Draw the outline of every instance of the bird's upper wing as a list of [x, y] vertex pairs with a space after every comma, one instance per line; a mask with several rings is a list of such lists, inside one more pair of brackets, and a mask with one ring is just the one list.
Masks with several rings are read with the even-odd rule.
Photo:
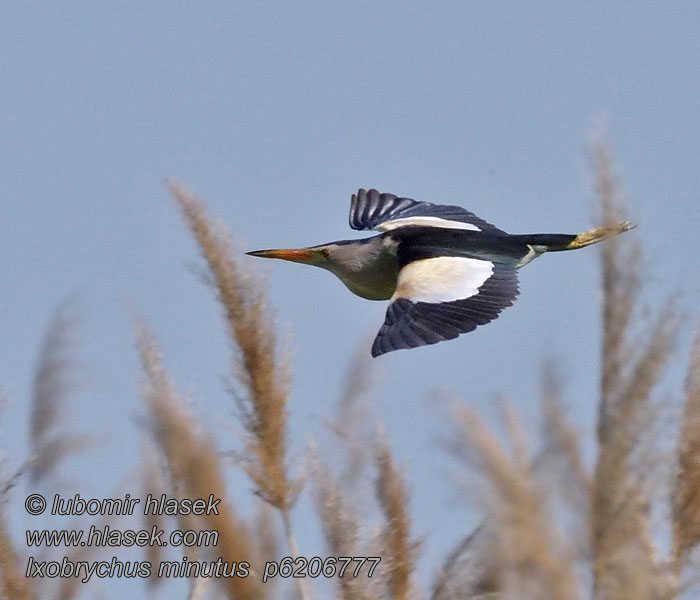
[[351, 228], [358, 230], [376, 229], [380, 231], [386, 231], [408, 225], [418, 225], [477, 230], [502, 231], [463, 208], [458, 206], [438, 205], [427, 202], [419, 202], [409, 198], [402, 198], [392, 194], [379, 192], [375, 189], [366, 190], [360, 189], [357, 194], [352, 194], [349, 222]]
[[431, 344], [457, 337], [495, 319], [505, 307], [511, 306], [519, 292], [516, 270], [510, 266], [485, 260], [455, 256], [441, 256], [408, 262], [399, 273], [397, 286], [383, 324], [372, 346], [372, 355], [376, 357], [387, 352]]

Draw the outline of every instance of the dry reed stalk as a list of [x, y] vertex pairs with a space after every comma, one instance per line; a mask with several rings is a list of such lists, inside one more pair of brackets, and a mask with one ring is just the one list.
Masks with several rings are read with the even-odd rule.
[[294, 487], [287, 476], [286, 459], [286, 430], [287, 418], [286, 405], [289, 381], [289, 369], [287, 364], [279, 361], [273, 321], [268, 311], [264, 286], [254, 276], [251, 270], [235, 260], [229, 235], [208, 217], [204, 204], [181, 186], [167, 181], [168, 187], [179, 207], [209, 267], [219, 300], [224, 309], [230, 337], [237, 350], [234, 361], [234, 372], [246, 391], [245, 397], [238, 399], [244, 424], [251, 437], [247, 450], [252, 459], [246, 468], [263, 498], [286, 515], [294, 497]]
[[[345, 492], [339, 483], [332, 478], [322, 463], [317, 451], [313, 447], [311, 457], [313, 478], [316, 485], [316, 505], [330, 556], [341, 557], [363, 556], [363, 551], [360, 545], [360, 524], [352, 509]], [[354, 565], [345, 571], [344, 576], [337, 579], [341, 600], [367, 600], [378, 597], [378, 593], [374, 588], [372, 580], [366, 580], [361, 577], [355, 578], [351, 576]]]
[[380, 440], [377, 446], [375, 458], [378, 472], [376, 483], [376, 492], [386, 523], [382, 533], [382, 544], [385, 550], [381, 567], [381, 573], [387, 584], [388, 597], [394, 600], [406, 600], [413, 596], [412, 574], [415, 568], [416, 547], [410, 538], [410, 520], [408, 504], [408, 495], [403, 478], [396, 465], [389, 447], [384, 440]]
[[[479, 558], [482, 574], [477, 583], [487, 583], [496, 596], [504, 598], [570, 600], [579, 597], [579, 589], [571, 552], [563, 542], [550, 512], [545, 491], [536, 479], [531, 461], [521, 453], [526, 444], [515, 419], [510, 414], [507, 426], [519, 450], [510, 455], [472, 410], [464, 407], [458, 412], [459, 434], [452, 447], [454, 453], [474, 466], [483, 477], [488, 487], [488, 514], [487, 531], [494, 539], [480, 549], [486, 554]], [[474, 592], [470, 598], [480, 597]]]
[[699, 328], [693, 349], [686, 378], [685, 397], [682, 413], [678, 447], [678, 465], [672, 497], [673, 541], [673, 552], [674, 564], [678, 577], [689, 560], [691, 551], [700, 543], [700, 330]]
[[197, 429], [196, 421], [183, 405], [162, 365], [160, 352], [151, 333], [142, 325], [137, 330], [137, 346], [148, 383], [143, 392], [152, 417], [154, 435], [165, 458], [173, 481], [180, 486], [186, 498], [208, 498], [210, 494], [221, 500], [218, 506], [219, 516], [213, 513], [201, 516], [201, 522], [204, 527], [218, 531], [219, 541], [216, 552], [230, 563], [246, 561], [252, 565], [249, 577], [225, 577], [218, 581], [225, 586], [227, 597], [237, 600], [259, 600], [266, 597], [266, 591], [261, 583], [261, 574], [255, 571], [258, 555], [247, 527], [235, 514], [231, 505], [226, 498], [225, 484], [220, 469], [218, 455], [209, 438]]
[[[53, 581], [49, 580], [49, 587], [53, 593], [51, 597], [54, 600], [74, 600], [80, 596], [82, 590], [85, 586], [79, 577], [66, 577]], [[87, 545], [83, 547], [67, 548], [64, 554], [72, 563], [85, 562], [89, 563], [97, 560], [99, 555], [104, 552], [104, 548], [97, 548]], [[109, 525], [112, 529], [119, 528], [118, 522], [115, 526], [115, 517], [108, 515], [104, 515], [96, 522], [90, 523], [98, 530], [102, 530], [105, 526]], [[85, 522], [74, 516], [72, 523], [68, 524], [67, 529], [72, 530], [86, 529]], [[113, 497], [120, 497], [116, 493]]]
[[[143, 495], [144, 499], [150, 495], [155, 498], [159, 498], [162, 494], [166, 492], [165, 485], [157, 456], [153, 448], [149, 444], [142, 453], [143, 463], [141, 475]], [[165, 520], [164, 515], [154, 514], [143, 514], [143, 529], [149, 530], [155, 527], [160, 529], [164, 529]], [[158, 565], [163, 559], [164, 554], [162, 549], [159, 544], [150, 545], [145, 548], [146, 560], [153, 565]], [[160, 585], [162, 579], [156, 576], [158, 574], [153, 571], [147, 581], [149, 585], [155, 588]]]
[[545, 443], [540, 460], [549, 461], [557, 461], [558, 474], [561, 479], [560, 489], [563, 496], [579, 515], [587, 515], [592, 487], [591, 477], [584, 463], [582, 455], [577, 431], [567, 419], [565, 410], [562, 404], [562, 387], [556, 367], [551, 360], [546, 360], [542, 368], [540, 402], [544, 418], [542, 436]]
[[267, 503], [259, 500], [254, 521], [254, 529], [256, 534], [260, 557], [265, 562], [273, 560], [277, 560], [280, 550], [278, 535], [273, 516], [273, 508]]
[[[650, 503], [645, 484], [645, 465], [635, 464], [635, 457], [654, 425], [649, 409], [652, 392], [668, 359], [677, 328], [677, 320], [673, 302], [657, 317], [649, 336], [644, 340], [632, 335], [632, 321], [640, 289], [639, 266], [639, 248], [628, 239], [615, 238], [608, 241], [602, 248], [603, 278], [603, 342], [601, 396], [598, 429], [599, 453], [595, 471], [591, 512], [591, 544], [593, 555], [593, 576], [596, 599], [641, 599], [658, 597], [666, 586], [657, 558], [650, 522]], [[597, 183], [605, 223], [612, 223], [620, 220], [621, 196], [614, 177], [608, 148], [603, 139], [598, 139], [593, 153], [597, 169]]]
[[191, 580], [190, 592], [187, 600], [203, 600], [209, 587], [211, 584], [211, 579], [206, 578], [202, 577], [198, 577]]
[[490, 531], [488, 523], [483, 523], [458, 543], [446, 558], [439, 571], [435, 582], [432, 587], [431, 600], [495, 600], [500, 597], [499, 593], [501, 578], [500, 567], [493, 562], [496, 557], [494, 549], [494, 537]]
[[0, 597], [15, 600], [34, 600], [38, 597], [36, 588], [33, 580], [25, 578], [26, 563], [23, 565], [20, 557], [15, 549], [6, 526], [5, 519], [4, 507], [0, 504]]
[[550, 487], [549, 491], [554, 510], [561, 509], [564, 513], [561, 520], [562, 527], [570, 541], [569, 545], [579, 566], [586, 564], [590, 556], [589, 516], [593, 487], [592, 479], [582, 455], [578, 432], [568, 419], [566, 410], [562, 401], [562, 387], [558, 371], [551, 359], [545, 360], [542, 370], [540, 400], [541, 410], [543, 414], [542, 433], [543, 446], [536, 460], [536, 467], [538, 478]]
[[72, 380], [74, 337], [77, 319], [73, 311], [73, 300], [69, 298], [61, 303], [54, 313], [43, 342], [33, 383], [31, 407], [30, 437], [31, 451], [28, 467], [31, 483], [40, 483], [55, 469], [57, 464], [72, 453], [84, 447], [87, 441], [83, 436], [69, 435], [58, 431], [67, 402], [68, 395], [73, 386]]
[[364, 340], [356, 350], [347, 368], [337, 406], [337, 413], [333, 422], [329, 423], [331, 430], [344, 442], [344, 446], [347, 451], [342, 475], [339, 480], [349, 494], [358, 490], [358, 481], [366, 465], [368, 454], [368, 442], [369, 434], [367, 428], [370, 413], [366, 400], [366, 395], [375, 382], [376, 376], [375, 363], [366, 350], [367, 344]]

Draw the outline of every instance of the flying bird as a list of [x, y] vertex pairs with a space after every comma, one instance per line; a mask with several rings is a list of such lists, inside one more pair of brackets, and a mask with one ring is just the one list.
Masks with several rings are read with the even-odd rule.
[[421, 202], [372, 189], [360, 189], [351, 199], [349, 225], [354, 230], [375, 230], [382, 233], [369, 238], [339, 241], [298, 249], [274, 249], [251, 251], [249, 255], [298, 262], [326, 269], [334, 274], [356, 295], [371, 300], [391, 300], [383, 323], [370, 351], [374, 357], [395, 350], [417, 347], [455, 338], [497, 318], [503, 309], [512, 305], [519, 292], [517, 270], [545, 252], [571, 250], [584, 247], [631, 229], [634, 225], [625, 222], [599, 227], [580, 234], [509, 234], [461, 207]]

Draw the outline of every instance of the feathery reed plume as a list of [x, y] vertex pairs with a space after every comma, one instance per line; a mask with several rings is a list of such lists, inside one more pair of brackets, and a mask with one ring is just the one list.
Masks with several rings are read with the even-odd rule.
[[688, 562], [690, 552], [700, 543], [700, 329], [699, 327], [692, 352], [686, 380], [685, 397], [682, 413], [678, 449], [678, 464], [672, 500], [673, 534], [673, 555], [676, 571], [679, 576], [684, 564]]
[[225, 587], [228, 597], [234, 600], [259, 600], [266, 597], [266, 592], [260, 581], [260, 574], [254, 572], [257, 553], [246, 525], [234, 514], [233, 508], [226, 498], [225, 485], [221, 472], [217, 453], [207, 436], [195, 429], [196, 423], [179, 398], [162, 364], [160, 351], [153, 336], [143, 324], [137, 329], [137, 345], [142, 365], [147, 377], [147, 385], [143, 391], [152, 419], [154, 435], [166, 459], [173, 481], [180, 486], [185, 496], [189, 498], [207, 498], [211, 494], [220, 499], [218, 515], [213, 512], [201, 517], [203, 525], [219, 532], [217, 552], [228, 563], [249, 561], [252, 569], [249, 577], [225, 577], [218, 580]]
[[54, 314], [43, 342], [33, 383], [30, 434], [31, 451], [29, 465], [30, 479], [32, 483], [39, 483], [67, 456], [85, 446], [87, 439], [76, 434], [68, 435], [57, 430], [72, 384], [71, 378], [74, 361], [72, 354], [77, 317], [72, 311], [74, 299], [68, 298], [59, 305]]
[[[314, 446], [311, 451], [311, 458], [313, 479], [316, 485], [316, 507], [319, 514], [326, 543], [330, 556], [342, 557], [363, 556], [359, 541], [360, 524], [347, 499], [344, 491], [338, 482], [333, 479], [321, 461], [317, 451]], [[338, 580], [342, 600], [365, 600], [378, 597], [378, 593], [373, 591], [373, 581], [352, 577], [353, 568], [348, 568]]]
[[[234, 373], [246, 391], [245, 397], [236, 396], [244, 426], [249, 434], [244, 468], [257, 487], [260, 496], [280, 511], [290, 551], [294, 557], [299, 555], [291, 524], [290, 509], [298, 494], [300, 482], [290, 480], [287, 472], [286, 457], [287, 398], [290, 378], [288, 363], [279, 360], [273, 320], [267, 307], [266, 290], [250, 269], [245, 267], [234, 258], [230, 237], [220, 225], [215, 225], [207, 215], [204, 204], [181, 186], [170, 182], [166, 182], [200, 248], [201, 253], [207, 262], [217, 293], [218, 299], [224, 309], [230, 338], [235, 349]], [[308, 600], [311, 594], [305, 579], [295, 578], [301, 598]]]
[[[473, 411], [463, 406], [457, 416], [459, 428], [458, 435], [450, 447], [456, 455], [475, 467], [485, 480], [488, 494], [484, 499], [490, 512], [486, 527], [493, 540], [481, 548], [488, 554], [480, 559], [483, 573], [489, 573], [488, 578], [476, 578], [481, 582], [488, 581], [491, 591], [495, 587], [504, 598], [516, 593], [518, 598], [571, 600], [578, 597], [578, 586], [571, 554], [563, 542], [551, 517], [545, 491], [536, 479], [531, 462], [522, 452], [526, 444], [514, 418], [506, 414], [511, 440], [519, 449], [510, 455]], [[475, 592], [470, 597], [478, 597]]]
[[410, 519], [408, 507], [408, 495], [403, 478], [396, 465], [388, 444], [383, 440], [379, 440], [375, 457], [377, 468], [376, 492], [386, 523], [383, 532], [382, 539], [385, 550], [381, 572], [387, 583], [388, 597], [394, 600], [406, 600], [413, 595], [411, 576], [414, 570], [416, 549], [410, 538]]
[[204, 204], [180, 185], [167, 181], [168, 187], [179, 207], [208, 265], [216, 288], [218, 299], [224, 309], [230, 337], [237, 351], [234, 362], [235, 375], [247, 392], [245, 398], [238, 398], [244, 425], [251, 436], [247, 453], [254, 458], [245, 468], [255, 483], [262, 497], [285, 514], [293, 501], [293, 486], [288, 478], [286, 464], [286, 427], [287, 421], [286, 402], [288, 393], [289, 373], [287, 364], [279, 362], [273, 322], [268, 312], [265, 289], [249, 268], [245, 267], [234, 258], [231, 241], [220, 225], [215, 225], [207, 215]]
[[[622, 369], [627, 362], [629, 350], [628, 326], [633, 315], [636, 299], [640, 288], [639, 269], [639, 247], [634, 238], [613, 238], [601, 247], [603, 270], [603, 351], [599, 427], [605, 427], [608, 422], [607, 413], [613, 392], [618, 387]], [[593, 153], [596, 175], [596, 188], [600, 198], [603, 223], [614, 223], [620, 219], [622, 210], [621, 194], [614, 176], [610, 154], [606, 139], [600, 133], [594, 142]]]
[[[632, 321], [640, 289], [639, 268], [639, 247], [629, 239], [616, 238], [608, 241], [602, 248], [603, 276], [603, 345], [600, 413], [598, 427], [599, 454], [596, 465], [591, 510], [591, 542], [594, 560], [593, 573], [596, 598], [653, 598], [664, 592], [651, 531], [650, 516], [650, 502], [645, 489], [645, 466], [635, 464], [634, 457], [653, 425], [649, 410], [651, 394], [668, 359], [677, 328], [675, 305], [669, 300], [651, 328], [647, 339], [632, 335]], [[594, 157], [597, 169], [597, 182], [605, 223], [618, 221], [622, 208], [621, 194], [615, 180], [607, 145], [602, 138], [597, 140], [594, 150]]]

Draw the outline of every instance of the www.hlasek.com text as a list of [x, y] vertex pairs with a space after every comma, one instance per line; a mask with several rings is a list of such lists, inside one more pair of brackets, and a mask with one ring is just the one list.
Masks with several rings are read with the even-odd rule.
[[88, 531], [80, 530], [26, 530], [26, 542], [28, 547], [56, 547], [60, 546], [67, 547], [164, 547], [168, 546], [181, 547], [217, 546], [219, 538], [219, 534], [217, 530], [204, 529], [200, 530], [184, 530], [176, 529], [169, 533], [155, 525], [149, 529], [137, 530], [128, 529], [124, 530], [112, 528], [109, 524], [102, 527], [92, 525]]

